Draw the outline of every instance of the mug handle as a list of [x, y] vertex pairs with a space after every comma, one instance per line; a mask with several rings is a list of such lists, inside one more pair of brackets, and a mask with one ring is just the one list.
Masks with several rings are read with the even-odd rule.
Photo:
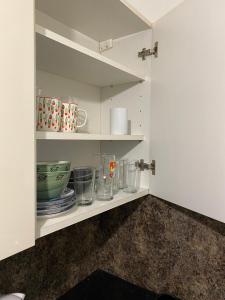
[[78, 107], [78, 114], [80, 111], [84, 113], [85, 117], [84, 122], [81, 124], [76, 126], [77, 128], [81, 128], [85, 126], [87, 122], [87, 114], [86, 110], [80, 109]]

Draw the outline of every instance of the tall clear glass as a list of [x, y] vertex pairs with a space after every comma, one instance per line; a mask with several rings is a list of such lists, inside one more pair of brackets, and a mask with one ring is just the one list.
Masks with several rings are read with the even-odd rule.
[[73, 172], [74, 176], [74, 187], [78, 204], [79, 205], [89, 205], [93, 203], [95, 195], [94, 191], [95, 185], [95, 169], [91, 167], [82, 167], [78, 168], [74, 168]]
[[127, 186], [127, 173], [128, 163], [128, 159], [122, 159], [118, 161], [118, 171], [119, 175], [118, 173], [119, 179], [119, 188], [122, 189], [126, 188]]
[[119, 165], [119, 161], [116, 161], [114, 174], [113, 179], [113, 193], [114, 195], [118, 193], [120, 188], [120, 178]]
[[97, 169], [98, 175], [97, 181], [96, 184], [96, 198], [99, 200], [109, 200], [113, 199], [113, 187], [115, 172], [116, 165], [115, 156], [114, 154], [103, 154], [99, 155], [99, 165]]
[[127, 167], [127, 171], [126, 182], [127, 186], [124, 190], [125, 192], [130, 193], [136, 193], [140, 188], [140, 176], [141, 174], [140, 169], [138, 166], [138, 162], [136, 161], [129, 161]]

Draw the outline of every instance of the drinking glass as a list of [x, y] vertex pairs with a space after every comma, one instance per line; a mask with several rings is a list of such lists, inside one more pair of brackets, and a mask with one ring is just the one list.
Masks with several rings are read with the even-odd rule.
[[123, 189], [127, 187], [127, 173], [128, 163], [128, 159], [123, 159], [118, 161], [118, 171], [119, 175], [118, 173], [119, 181], [119, 188], [122, 189]]
[[115, 160], [115, 155], [113, 154], [101, 154], [103, 155], [99, 155], [100, 165], [99, 163], [98, 172], [98, 177], [96, 185], [96, 196], [98, 200], [109, 200], [113, 199], [113, 184], [114, 180], [116, 163]]
[[118, 193], [119, 191], [119, 187], [120, 179], [119, 175], [120, 177], [119, 166], [119, 161], [116, 161], [114, 174], [113, 179], [113, 193], [114, 195]]
[[126, 183], [127, 187], [124, 190], [125, 192], [130, 193], [135, 193], [139, 190], [140, 186], [140, 169], [138, 166], [138, 162], [136, 161], [129, 161], [127, 167]]
[[93, 203], [94, 199], [95, 178], [95, 169], [91, 167], [80, 167], [78, 168], [74, 168], [73, 172], [74, 178], [74, 187], [78, 204], [79, 205], [89, 205]]

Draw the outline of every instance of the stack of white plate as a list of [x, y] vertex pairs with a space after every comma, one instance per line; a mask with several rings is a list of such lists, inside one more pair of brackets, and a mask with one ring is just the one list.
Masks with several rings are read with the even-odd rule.
[[46, 218], [47, 217], [56, 217], [63, 214], [67, 213], [76, 203], [76, 199], [74, 190], [67, 188], [62, 195], [58, 198], [53, 199], [44, 201], [38, 201], [37, 204], [37, 216]]

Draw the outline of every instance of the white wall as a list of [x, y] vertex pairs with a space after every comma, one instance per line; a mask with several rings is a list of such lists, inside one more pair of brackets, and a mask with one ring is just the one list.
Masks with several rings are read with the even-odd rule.
[[140, 13], [148, 20], [152, 23], [156, 22], [158, 20], [178, 5], [184, 1], [185, 0], [121, 0], [122, 2], [126, 3], [135, 9]]
[[157, 23], [153, 29], [153, 39], [159, 41], [159, 58], [152, 60], [152, 77], [151, 134], [152, 158], [156, 160], [156, 176], [151, 178], [151, 192], [155, 195], [213, 218], [225, 222], [225, 13], [225, 0], [187, 0]]

